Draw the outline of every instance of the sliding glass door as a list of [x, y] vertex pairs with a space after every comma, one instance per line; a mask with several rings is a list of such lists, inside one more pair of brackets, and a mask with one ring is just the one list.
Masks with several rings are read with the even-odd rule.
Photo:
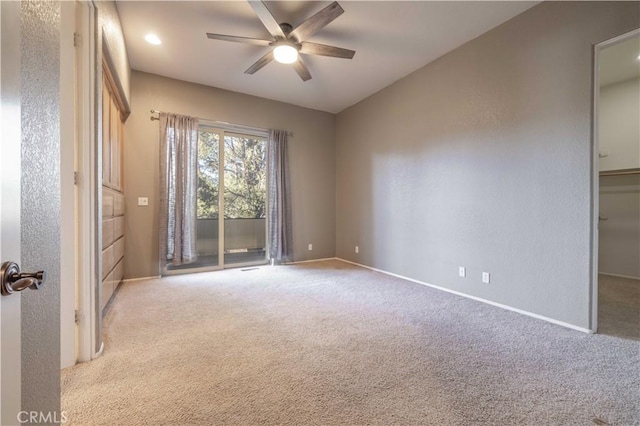
[[187, 267], [216, 267], [220, 265], [219, 232], [219, 214], [220, 210], [219, 195], [220, 178], [219, 173], [220, 167], [220, 143], [221, 135], [214, 131], [200, 130], [198, 142], [198, 161], [197, 212], [197, 235], [196, 244], [198, 256], [197, 265], [187, 265]]
[[197, 243], [198, 259], [194, 263], [178, 266], [168, 266], [167, 272], [195, 272], [233, 267], [266, 263], [266, 138], [259, 136], [228, 132], [218, 129], [201, 127], [199, 133], [198, 152], [197, 227]]

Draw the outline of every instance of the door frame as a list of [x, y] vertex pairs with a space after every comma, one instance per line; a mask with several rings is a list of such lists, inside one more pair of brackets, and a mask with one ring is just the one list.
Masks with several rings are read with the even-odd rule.
[[60, 9], [61, 22], [60, 29], [60, 186], [61, 217], [60, 224], [60, 242], [61, 246], [60, 261], [60, 306], [60, 355], [61, 369], [74, 365], [77, 359], [75, 323], [76, 297], [76, 259], [77, 255], [75, 249], [77, 236], [74, 174], [76, 170], [75, 160], [77, 140], [76, 128], [77, 124], [75, 89], [77, 79], [75, 75], [77, 58], [75, 45], [76, 21], [76, 2], [61, 2]]
[[599, 61], [600, 51], [606, 48], [624, 41], [630, 38], [640, 35], [640, 28], [638, 28], [608, 40], [595, 44], [593, 48], [593, 65], [592, 63], [593, 77], [592, 134], [592, 151], [591, 155], [592, 159], [591, 165], [592, 169], [591, 178], [591, 198], [592, 202], [591, 211], [591, 266], [591, 287], [590, 296], [591, 300], [590, 309], [591, 307], [589, 330], [593, 333], [597, 333], [598, 325], [598, 278], [599, 270], [598, 266], [599, 254], [599, 167], [599, 104], [600, 82]]
[[[67, 279], [61, 279], [61, 290], [60, 328], [61, 368], [69, 367], [77, 362], [89, 361], [100, 355], [94, 350], [96, 339], [96, 283], [96, 237], [96, 226], [97, 208], [95, 159], [96, 155], [96, 115], [95, 74], [96, 52], [95, 44], [96, 10], [92, 1], [78, 0], [60, 6], [67, 9], [67, 14], [63, 9], [61, 18], [76, 31], [68, 31], [65, 40], [64, 25], [61, 40], [61, 67], [66, 67], [74, 77], [71, 87], [76, 94], [61, 102], [61, 115], [65, 109], [71, 113], [61, 117], [61, 129], [66, 126], [72, 136], [61, 137], [61, 144], [73, 142], [73, 155], [62, 159], [61, 170], [73, 169], [75, 173], [69, 205], [62, 204], [63, 211], [73, 212], [74, 222], [72, 227], [62, 234], [62, 247], [73, 247], [71, 265]], [[71, 57], [75, 58], [75, 65], [64, 64]], [[61, 186], [65, 191], [65, 182]]]
[[[82, 115], [79, 129], [78, 158], [80, 175], [84, 176], [79, 187], [78, 220], [80, 230], [78, 244], [78, 277], [80, 277], [78, 288], [79, 326], [79, 362], [88, 361], [101, 355], [102, 351], [95, 348], [99, 338], [96, 324], [100, 319], [96, 308], [99, 304], [98, 297], [98, 240], [97, 236], [98, 222], [98, 194], [97, 189], [99, 184], [97, 162], [100, 156], [97, 150], [98, 146], [97, 87], [97, 48], [96, 43], [97, 11], [93, 1], [81, 1], [82, 9], [81, 29], [86, 36], [86, 43], [81, 43], [82, 69], [82, 89], [78, 91], [82, 101], [79, 111]], [[86, 143], [79, 143], [82, 139]]]

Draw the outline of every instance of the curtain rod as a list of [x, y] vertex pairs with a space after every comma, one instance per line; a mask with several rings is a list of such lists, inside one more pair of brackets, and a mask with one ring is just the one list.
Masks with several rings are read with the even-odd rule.
[[[224, 126], [235, 127], [241, 130], [244, 129], [251, 131], [263, 131], [269, 129], [263, 129], [252, 126], [245, 125], [213, 120], [208, 119], [199, 117], [194, 117], [200, 121], [217, 124]], [[164, 111], [150, 109], [151, 114], [158, 114]], [[151, 121], [159, 121], [159, 117], [154, 117], [153, 115], [149, 117]], [[294, 133], [291, 131], [287, 131], [288, 137], [294, 137]]]
[[599, 173], [599, 176], [604, 177], [609, 176], [613, 176], [634, 175], [640, 175], [640, 169], [626, 169], [628, 170], [608, 171], [603, 171]]

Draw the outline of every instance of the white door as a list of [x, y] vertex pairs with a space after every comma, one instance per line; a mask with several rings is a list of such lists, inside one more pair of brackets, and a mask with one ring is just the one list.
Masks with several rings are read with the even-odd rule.
[[[1, 180], [0, 193], [0, 262], [11, 261], [20, 262], [20, 214], [21, 196], [20, 188], [21, 166], [20, 92], [20, 14], [20, 2], [10, 2], [0, 1], [0, 138], [0, 176]], [[0, 394], [0, 424], [5, 425], [17, 424], [17, 417], [21, 404], [21, 299], [20, 292], [7, 296], [0, 296], [0, 377], [1, 381]]]

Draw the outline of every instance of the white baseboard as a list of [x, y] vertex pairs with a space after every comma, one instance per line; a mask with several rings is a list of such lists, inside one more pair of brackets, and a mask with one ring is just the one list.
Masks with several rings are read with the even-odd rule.
[[102, 356], [104, 351], [104, 342], [102, 342], [100, 346], [100, 350], [94, 353], [92, 359], [92, 360], [98, 358]]
[[137, 278], [129, 279], [123, 279], [122, 284], [129, 283], [140, 281], [144, 281], [147, 280], [158, 279], [162, 277], [159, 275], [157, 276], [153, 276]]
[[605, 272], [599, 272], [599, 275], [604, 275], [613, 277], [629, 279], [636, 280], [640, 280], [640, 277], [629, 276], [625, 275], [609, 273]]
[[424, 282], [404, 276], [379, 269], [340, 258], [336, 257], [337, 260], [354, 265], [367, 269], [412, 282], [463, 297], [514, 312], [541, 320], [588, 334], [594, 334], [596, 331], [576, 326], [572, 324], [557, 320], [537, 314], [492, 301], [453, 290]]
[[287, 264], [300, 264], [309, 263], [326, 261], [333, 260], [343, 260], [336, 257], [331, 257], [329, 258], [313, 259], [301, 261], [295, 261]]

